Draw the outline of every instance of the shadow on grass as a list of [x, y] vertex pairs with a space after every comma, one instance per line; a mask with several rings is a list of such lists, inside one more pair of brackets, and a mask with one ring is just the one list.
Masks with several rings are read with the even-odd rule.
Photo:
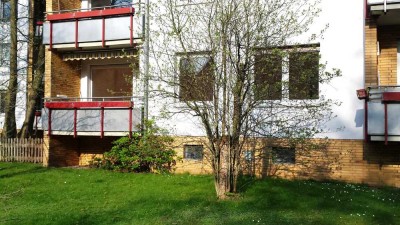
[[0, 171], [0, 178], [9, 178], [18, 176], [23, 175], [33, 174], [46, 172], [48, 169], [44, 167], [37, 165], [31, 164], [33, 165], [29, 165], [29, 167], [25, 167], [20, 166], [23, 164], [19, 163], [2, 163], [2, 165]]

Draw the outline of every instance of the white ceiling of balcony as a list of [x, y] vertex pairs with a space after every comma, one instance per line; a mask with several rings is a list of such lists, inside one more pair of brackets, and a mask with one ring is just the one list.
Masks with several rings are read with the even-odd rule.
[[124, 58], [130, 58], [137, 57], [138, 55], [137, 50], [133, 49], [128, 49], [130, 50], [123, 50], [103, 51], [83, 52], [77, 52], [67, 53], [63, 54], [63, 61], [83, 60], [100, 59]]

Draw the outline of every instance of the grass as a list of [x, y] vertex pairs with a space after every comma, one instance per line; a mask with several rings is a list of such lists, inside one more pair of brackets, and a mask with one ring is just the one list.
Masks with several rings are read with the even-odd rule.
[[118, 173], [101, 170], [60, 168], [44, 168], [38, 165], [14, 163], [0, 163], [0, 224], [54, 224], [58, 225], [69, 224], [231, 224], [368, 224], [400, 224], [400, 190], [387, 188], [378, 189], [360, 185], [337, 183], [306, 181], [287, 181], [278, 179], [252, 180], [244, 180], [240, 186], [242, 191], [240, 196], [234, 200], [224, 201], [216, 201], [212, 177], [207, 176], [138, 174]]

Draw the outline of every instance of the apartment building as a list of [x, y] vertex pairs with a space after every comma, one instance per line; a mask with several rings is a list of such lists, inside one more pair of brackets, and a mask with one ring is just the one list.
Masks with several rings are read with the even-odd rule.
[[[329, 139], [323, 150], [319, 149], [309, 151], [304, 156], [296, 146], [289, 147], [273, 145], [256, 148], [250, 146], [243, 152], [244, 170], [257, 176], [272, 175], [290, 178], [328, 179], [376, 185], [387, 185], [400, 187], [400, 153], [397, 142], [396, 126], [397, 76], [399, 44], [396, 30], [400, 11], [397, 1], [335, 1], [323, 0], [320, 6], [322, 11], [303, 37], [297, 37], [295, 47], [312, 56], [317, 52], [322, 58], [310, 57], [313, 64], [326, 64], [326, 69], [339, 68], [343, 75], [326, 84], [315, 82], [306, 88], [308, 92], [303, 96], [294, 96], [283, 87], [278, 88], [279, 93], [269, 96], [272, 100], [290, 102], [298, 99], [313, 101], [332, 99], [342, 103], [333, 107], [334, 118], [323, 125], [326, 132], [315, 137], [312, 141], [319, 142]], [[87, 165], [90, 160], [110, 149], [112, 141], [137, 129], [141, 122], [145, 58], [143, 53], [145, 4], [141, 1], [50, 0], [46, 4], [47, 16], [44, 25], [44, 42], [46, 46], [45, 93], [45, 110], [42, 116], [42, 125], [45, 132], [45, 164], [51, 166], [64, 166]], [[149, 117], [155, 117], [161, 126], [170, 130], [177, 143], [176, 151], [183, 160], [177, 164], [176, 172], [207, 173], [212, 171], [206, 156], [208, 147], [204, 144], [205, 134], [201, 127], [199, 119], [189, 113], [174, 114], [167, 118], [163, 117], [165, 109], [181, 109], [182, 105], [178, 100], [197, 101], [196, 92], [208, 93], [200, 101], [208, 101], [213, 99], [211, 84], [206, 80], [198, 85], [193, 85], [193, 80], [180, 78], [178, 87], [162, 87], [160, 80], [164, 79], [163, 68], [175, 70], [180, 77], [189, 62], [175, 45], [165, 45], [161, 33], [163, 22], [158, 16], [160, 8], [154, 7], [152, 13], [150, 31], [152, 53], [150, 57], [151, 74], [149, 108]], [[275, 80], [284, 83], [296, 82], [294, 72], [285, 73], [285, 67], [280, 60], [273, 64]], [[206, 46], [203, 51], [193, 52], [204, 70], [211, 67]], [[206, 9], [207, 1], [178, 1], [182, 13], [191, 11], [188, 7], [199, 4]], [[176, 95], [177, 99], [169, 99], [156, 93], [163, 88], [171, 88]], [[326, 32], [311, 41], [306, 37], [322, 30]], [[169, 62], [161, 60], [167, 55], [175, 59]], [[265, 151], [274, 152], [275, 158], [266, 156]], [[269, 64], [255, 64], [257, 80], [257, 69]], [[289, 65], [286, 70], [295, 65], [288, 56]]]

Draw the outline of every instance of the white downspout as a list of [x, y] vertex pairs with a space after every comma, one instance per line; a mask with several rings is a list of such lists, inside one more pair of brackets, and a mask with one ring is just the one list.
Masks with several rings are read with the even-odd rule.
[[387, 0], [384, 0], [384, 12], [386, 15], [387, 11]]

